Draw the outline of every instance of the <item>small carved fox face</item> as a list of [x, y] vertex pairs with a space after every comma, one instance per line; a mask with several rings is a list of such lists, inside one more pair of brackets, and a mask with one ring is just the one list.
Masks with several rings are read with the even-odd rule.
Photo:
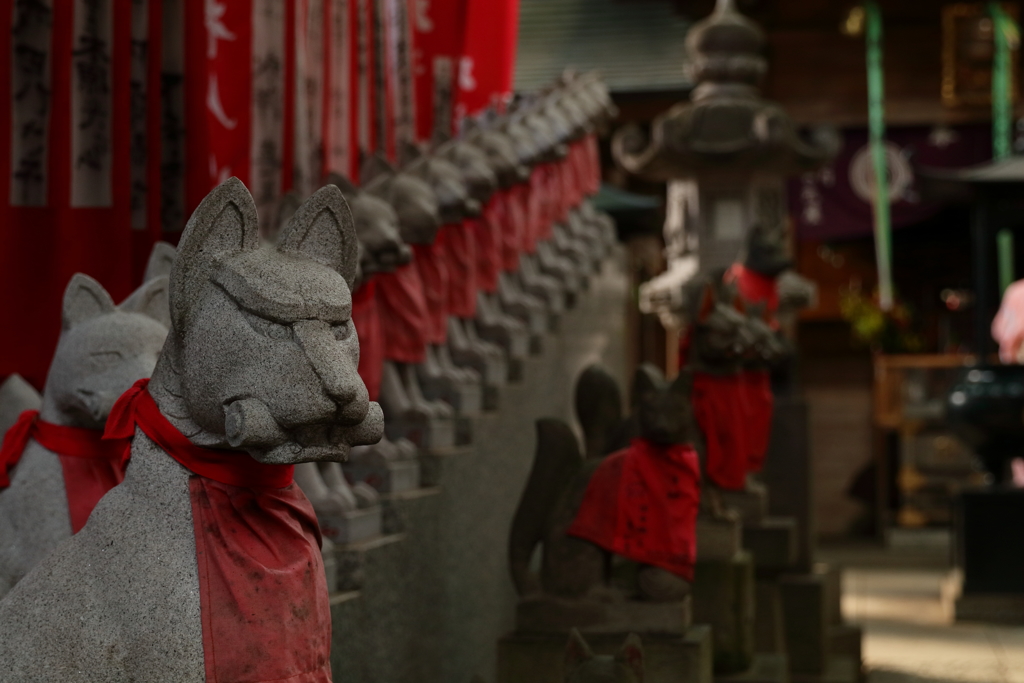
[[746, 315], [738, 298], [723, 286], [708, 283], [702, 287], [692, 329], [691, 361], [697, 366], [720, 367], [740, 362], [748, 353], [754, 342], [754, 338]]
[[183, 235], [171, 280], [171, 308], [173, 328], [156, 377], [166, 392], [165, 402], [180, 399], [180, 405], [161, 406], [172, 417], [184, 422], [178, 427], [198, 444], [244, 449], [261, 462], [281, 464], [317, 460], [344, 460], [350, 446], [379, 441], [383, 425], [379, 406], [369, 403], [366, 388], [357, 373], [360, 346], [352, 323], [350, 286], [356, 271], [357, 241], [351, 215], [340, 190], [332, 185], [322, 188], [297, 210], [274, 244], [259, 243], [254, 202], [242, 182], [232, 178], [210, 193], [191, 218]]
[[596, 656], [577, 630], [572, 629], [566, 650], [564, 671], [566, 683], [644, 683], [644, 666], [642, 645], [639, 637], [635, 634], [630, 634], [618, 652], [613, 656]]
[[407, 172], [427, 183], [434, 191], [437, 201], [440, 220], [443, 225], [459, 224], [466, 217], [479, 216], [481, 209], [480, 203], [469, 196], [469, 189], [461, 171], [448, 160], [435, 156], [424, 157], [417, 146], [408, 145], [406, 155], [408, 161]]
[[688, 443], [691, 439], [689, 416], [692, 410], [690, 405], [691, 389], [691, 375], [683, 371], [673, 382], [669, 383], [659, 369], [649, 364], [642, 364], [635, 374], [632, 399], [633, 405], [633, 412], [637, 419], [637, 426], [640, 436], [654, 443], [665, 444]]
[[58, 424], [102, 430], [114, 402], [138, 380], [150, 376], [156, 364], [168, 330], [160, 321], [167, 319], [168, 281], [166, 277], [158, 277], [146, 283], [117, 308], [101, 284], [86, 275], [76, 274], [69, 283], [64, 294], [62, 331], [46, 382], [42, 411], [44, 419]]
[[467, 185], [470, 196], [482, 206], [487, 203], [498, 187], [498, 180], [495, 172], [488, 163], [487, 157], [482, 149], [463, 139], [452, 142], [446, 147], [444, 152], [445, 158], [454, 164], [459, 170]]
[[390, 272], [399, 266], [409, 263], [412, 257], [411, 249], [401, 239], [397, 215], [388, 203], [358, 188], [346, 178], [338, 174], [329, 174], [325, 183], [339, 187], [348, 203], [352, 213], [358, 240], [361, 247], [360, 258], [361, 268], [364, 275], [380, 272]]
[[483, 129], [474, 132], [469, 138], [470, 142], [483, 151], [488, 163], [495, 174], [501, 188], [507, 188], [526, 181], [531, 173], [528, 164], [538, 153], [536, 142], [531, 139], [520, 139], [513, 136], [511, 132], [505, 133], [497, 130]]
[[363, 187], [367, 193], [384, 201], [390, 205], [398, 217], [401, 239], [408, 244], [432, 244], [441, 225], [440, 209], [434, 190], [423, 180], [405, 172], [397, 172], [384, 160], [377, 156], [368, 158], [361, 172]]

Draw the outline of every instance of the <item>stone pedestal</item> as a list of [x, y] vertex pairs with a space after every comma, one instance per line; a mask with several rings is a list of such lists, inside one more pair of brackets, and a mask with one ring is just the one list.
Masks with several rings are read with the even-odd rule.
[[721, 496], [725, 507], [733, 509], [737, 511], [743, 524], [748, 525], [760, 523], [768, 513], [768, 490], [764, 485], [750, 480], [746, 489], [741, 491], [722, 491]]
[[420, 463], [416, 460], [388, 460], [375, 451], [371, 450], [352, 457], [344, 465], [345, 477], [353, 483], [365, 482], [381, 493], [393, 493], [402, 492], [418, 488], [420, 484]]
[[790, 683], [787, 658], [785, 654], [767, 654], [759, 653], [754, 655], [751, 665], [747, 670], [736, 674], [715, 676], [715, 683]]
[[808, 410], [806, 401], [800, 397], [776, 396], [772, 420], [770, 443], [763, 470], [758, 476], [771, 493], [768, 503], [768, 513], [774, 516], [795, 518], [797, 522], [797, 571], [810, 571], [813, 563], [813, 542], [816, 527], [813, 513], [812, 468], [808, 438]]
[[362, 590], [366, 579], [367, 555], [402, 540], [404, 535], [396, 534], [384, 536], [379, 535], [373, 538], [344, 544], [334, 544], [336, 583], [327, 585], [332, 592], [345, 593]]
[[567, 636], [571, 628], [576, 628], [585, 635], [602, 634], [655, 633], [680, 636], [684, 636], [692, 623], [692, 597], [676, 602], [648, 602], [623, 599], [605, 602], [570, 600], [541, 595], [520, 600], [516, 612], [516, 632], [522, 634], [542, 634]]
[[782, 598], [786, 640], [792, 675], [822, 676], [826, 673], [829, 656], [828, 581], [823, 571], [804, 574], [783, 576], [779, 583]]
[[418, 415], [404, 414], [388, 420], [386, 424], [386, 432], [390, 440], [395, 441], [401, 438], [407, 438], [415, 444], [422, 450], [433, 450], [450, 448], [455, 445], [455, 420], [448, 418], [427, 417]]
[[693, 587], [694, 611], [694, 622], [711, 625], [714, 641], [714, 667], [716, 674], [733, 674], [745, 671], [752, 665], [754, 653], [754, 619], [755, 599], [754, 568], [751, 554], [741, 551], [728, 560], [701, 559], [699, 552]]
[[[643, 645], [645, 670], [645, 683], [711, 683], [712, 638], [709, 627], [699, 625], [688, 628], [684, 635], [640, 634]], [[565, 683], [563, 664], [568, 634], [512, 634], [501, 639], [498, 644], [498, 660], [497, 683]], [[629, 632], [610, 634], [584, 634], [589, 646], [597, 655], [613, 655], [618, 651]]]
[[717, 519], [702, 513], [698, 518], [696, 526], [697, 542], [697, 557], [703, 561], [731, 561], [741, 549], [742, 528], [738, 519]]
[[379, 505], [370, 508], [357, 510], [341, 515], [326, 516], [319, 518], [320, 526], [322, 535], [338, 545], [362, 541], [380, 536], [382, 528], [382, 511]]
[[798, 525], [795, 519], [786, 517], [766, 517], [757, 522], [743, 525], [742, 534], [743, 548], [752, 554], [759, 575], [777, 574], [794, 568], [798, 554]]
[[459, 416], [477, 416], [483, 409], [483, 390], [479, 382], [465, 382], [455, 381], [442, 376], [430, 377], [420, 374], [421, 387], [425, 397], [431, 400], [441, 400], [451, 405]]
[[956, 546], [957, 564], [963, 572], [962, 593], [956, 602], [956, 619], [1024, 624], [1024, 546], [1007, 540], [1007, 529], [1019, 529], [1024, 522], [1024, 491], [1017, 489], [995, 489], [964, 490], [958, 501], [956, 513]]

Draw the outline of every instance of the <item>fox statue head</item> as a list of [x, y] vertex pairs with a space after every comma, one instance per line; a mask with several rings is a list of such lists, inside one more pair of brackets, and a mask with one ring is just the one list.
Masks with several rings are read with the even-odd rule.
[[[510, 124], [507, 132], [489, 128], [481, 128], [470, 131], [468, 141], [480, 149], [496, 176], [500, 188], [508, 188], [523, 182], [529, 179], [532, 165], [539, 151], [538, 144], [522, 127], [516, 129]], [[523, 134], [516, 138], [514, 130]]]
[[448, 160], [436, 155], [424, 155], [419, 147], [413, 144], [408, 143], [403, 146], [403, 157], [407, 165], [404, 170], [427, 183], [436, 194], [441, 224], [446, 225], [461, 223], [464, 218], [479, 216], [482, 208], [480, 202], [470, 196], [468, 186], [462, 172]]
[[746, 238], [744, 264], [748, 269], [764, 276], [774, 278], [792, 267], [793, 263], [787, 252], [781, 232], [774, 234], [759, 223], [750, 227]]
[[379, 156], [375, 155], [368, 158], [361, 169], [361, 182], [366, 192], [388, 203], [397, 215], [402, 239], [405, 243], [428, 245], [433, 243], [441, 226], [440, 210], [435, 192], [425, 181], [406, 172], [400, 172], [393, 169], [387, 161]]
[[150, 385], [151, 393], [168, 419], [196, 445], [245, 450], [256, 460], [273, 465], [320, 460], [342, 461], [347, 457], [350, 446], [376, 443], [384, 432], [381, 408], [368, 400], [367, 389], [357, 373], [360, 346], [351, 318], [351, 287], [357, 268], [357, 240], [352, 217], [340, 190], [332, 184], [322, 188], [298, 208], [274, 244], [260, 243], [255, 203], [243, 184], [234, 177], [213, 190], [192, 215], [182, 236], [170, 282], [171, 331]]
[[444, 158], [457, 167], [467, 185], [470, 197], [476, 201], [482, 206], [486, 204], [497, 189], [498, 185], [497, 175], [488, 162], [487, 156], [483, 150], [464, 139], [460, 139], [444, 143], [440, 151]]
[[629, 635], [618, 652], [614, 656], [606, 655], [595, 655], [576, 628], [571, 631], [565, 654], [564, 665], [566, 683], [644, 683], [644, 659], [642, 645], [639, 637], [635, 634]]
[[401, 239], [397, 215], [388, 203], [362, 190], [340, 174], [332, 173], [327, 176], [325, 183], [339, 187], [348, 203], [352, 212], [356, 232], [361, 248], [360, 261], [363, 274], [368, 275], [379, 272], [389, 272], [402, 265], [409, 263], [412, 257], [411, 249]]
[[765, 303], [747, 305], [747, 326], [752, 338], [752, 343], [744, 360], [747, 367], [762, 368], [771, 367], [777, 364], [787, 356], [789, 351], [788, 347], [778, 333], [772, 328], [770, 319]]
[[692, 375], [684, 370], [670, 383], [658, 368], [645, 362], [635, 372], [632, 390], [632, 409], [638, 435], [652, 442], [665, 445], [692, 442], [692, 410], [691, 405]]
[[168, 300], [168, 278], [161, 275], [145, 283], [118, 307], [111, 297], [97, 281], [83, 274], [74, 274], [64, 293], [61, 335], [47, 376], [40, 413], [43, 420], [62, 425], [102, 430], [114, 402], [138, 380], [149, 376], [154, 370], [168, 331], [163, 322], [167, 320]]

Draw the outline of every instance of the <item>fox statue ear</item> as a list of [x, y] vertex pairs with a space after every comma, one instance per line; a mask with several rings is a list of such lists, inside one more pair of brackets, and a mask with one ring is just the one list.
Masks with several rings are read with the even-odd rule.
[[241, 181], [233, 177], [212, 190], [203, 200], [189, 219], [179, 242], [178, 253], [170, 279], [170, 300], [171, 316], [176, 330], [181, 331], [187, 314], [198, 298], [199, 292], [206, 284], [218, 264], [229, 258], [259, 248], [259, 238], [256, 207], [249, 192]]
[[687, 368], [682, 368], [670, 386], [671, 391], [682, 397], [687, 398], [692, 395], [693, 379], [693, 374], [691, 370]]
[[159, 322], [166, 327], [170, 328], [169, 280], [168, 276], [160, 276], [147, 281], [130, 295], [118, 308], [123, 311], [145, 315]]
[[153, 245], [143, 278], [143, 282], [147, 282], [161, 276], [165, 276], [169, 277], [176, 257], [177, 251], [174, 246], [166, 242], [158, 241]]
[[571, 672], [584, 663], [594, 659], [594, 654], [577, 629], [573, 628], [570, 633], [569, 640], [566, 647], [565, 656], [565, 668], [566, 672]]
[[409, 141], [402, 141], [398, 149], [400, 166], [404, 167], [423, 157], [424, 153], [420, 146], [413, 142]]
[[351, 289], [354, 289], [358, 260], [358, 243], [351, 211], [340, 189], [333, 185], [327, 185], [316, 192], [295, 212], [288, 224], [283, 228], [278, 240], [278, 248], [281, 252], [301, 255], [324, 264], [341, 274]]
[[365, 186], [379, 177], [386, 176], [390, 176], [395, 174], [395, 170], [386, 159], [377, 153], [366, 157], [361, 166], [359, 175], [361, 185]]
[[647, 393], [657, 391], [660, 385], [663, 381], [663, 377], [659, 369], [649, 363], [644, 363], [638, 367], [634, 375], [634, 379], [631, 398], [633, 407], [638, 404], [639, 397]]
[[65, 290], [63, 302], [62, 328], [68, 330], [81, 323], [93, 318], [114, 312], [115, 308], [114, 302], [108, 292], [94, 279], [81, 273], [76, 273], [71, 279]]
[[631, 633], [615, 657], [616, 662], [630, 669], [634, 674], [638, 683], [643, 683], [644, 679], [644, 660], [641, 640], [637, 634]]
[[336, 172], [331, 172], [325, 179], [325, 185], [334, 185], [338, 187], [346, 197], [346, 199], [355, 197], [359, 195], [361, 191], [349, 178]]

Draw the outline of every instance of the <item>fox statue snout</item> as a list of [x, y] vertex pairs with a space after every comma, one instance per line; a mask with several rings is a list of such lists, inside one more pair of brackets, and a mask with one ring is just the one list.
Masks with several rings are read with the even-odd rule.
[[327, 185], [302, 204], [281, 231], [276, 244], [259, 243], [252, 197], [240, 182], [231, 179], [210, 194], [193, 217], [194, 224], [179, 248], [179, 262], [171, 278], [172, 333], [149, 388], [161, 407], [196, 444], [245, 450], [258, 462], [273, 464], [346, 460], [351, 446], [377, 443], [383, 432], [383, 414], [378, 404], [369, 402], [368, 392], [358, 374], [359, 342], [351, 316], [351, 287], [356, 275], [358, 248], [352, 215], [339, 187]]

